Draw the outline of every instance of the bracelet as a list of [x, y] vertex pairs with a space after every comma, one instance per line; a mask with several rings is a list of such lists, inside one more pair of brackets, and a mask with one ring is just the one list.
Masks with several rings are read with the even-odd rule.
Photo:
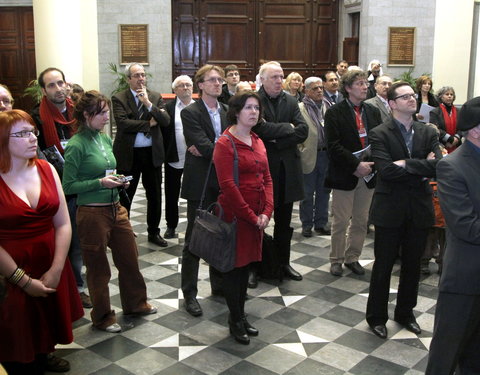
[[27, 282], [21, 287], [24, 291], [25, 290], [29, 287], [32, 282], [32, 278], [29, 276], [28, 276], [29, 278]]
[[8, 279], [8, 281], [15, 285], [20, 281], [25, 274], [25, 271], [22, 269], [17, 267], [17, 268], [14, 272]]

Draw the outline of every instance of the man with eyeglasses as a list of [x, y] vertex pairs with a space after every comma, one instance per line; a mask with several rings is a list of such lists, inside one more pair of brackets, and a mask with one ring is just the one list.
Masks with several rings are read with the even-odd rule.
[[236, 90], [236, 86], [240, 80], [240, 74], [236, 65], [231, 64], [226, 66], [224, 70], [225, 74], [225, 81], [226, 81], [223, 85], [221, 94], [218, 98], [218, 101], [228, 105], [228, 100], [235, 94]]
[[298, 145], [301, 155], [305, 193], [305, 197], [300, 203], [300, 218], [302, 225], [302, 235], [305, 237], [312, 237], [312, 227], [319, 235], [330, 235], [331, 233], [327, 227], [328, 217], [328, 206], [330, 194], [330, 190], [324, 187], [325, 178], [328, 165], [328, 159], [324, 129], [324, 117], [328, 105], [324, 99], [323, 90], [323, 83], [320, 77], [310, 77], [305, 80], [305, 95], [302, 102], [299, 105], [300, 111], [306, 122], [309, 129], [307, 139], [302, 143]]
[[112, 107], [117, 128], [117, 132], [113, 146], [113, 150], [117, 163], [117, 174], [133, 177], [125, 194], [120, 195], [121, 204], [130, 212], [132, 202], [141, 176], [147, 199], [147, 221], [148, 241], [160, 247], [167, 247], [168, 243], [160, 234], [159, 224], [161, 219], [162, 203], [162, 166], [165, 156], [163, 137], [160, 127], [167, 127], [171, 119], [166, 111], [163, 99], [159, 93], [147, 89], [147, 77], [143, 66], [138, 63], [132, 63], [126, 66], [125, 71], [129, 88], [112, 96]]
[[417, 299], [421, 257], [424, 251], [429, 228], [434, 224], [434, 213], [432, 201], [432, 190], [427, 179], [435, 177], [436, 164], [442, 157], [437, 133], [434, 129], [413, 120], [412, 116], [416, 111], [416, 100], [414, 91], [408, 83], [400, 81], [393, 84], [388, 91], [387, 97], [392, 111], [392, 118], [374, 129], [370, 133], [373, 160], [377, 171], [377, 180], [371, 212], [371, 220], [375, 227], [375, 240], [374, 245], [375, 261], [373, 266], [366, 315], [366, 319], [373, 333], [382, 338], [387, 338], [387, 329], [390, 280], [392, 269], [401, 247], [401, 270], [394, 319], [407, 330], [419, 335], [421, 331], [413, 312]]
[[325, 131], [329, 163], [325, 185], [332, 190], [332, 203], [331, 208], [333, 217], [331, 231], [330, 273], [335, 276], [341, 276], [343, 272], [342, 264], [358, 275], [362, 275], [366, 272], [359, 261], [367, 231], [368, 214], [375, 184], [373, 163], [369, 157], [369, 133], [373, 128], [381, 123], [381, 117], [378, 109], [368, 104], [363, 103], [366, 97], [368, 86], [366, 73], [360, 70], [351, 70], [343, 75], [341, 90], [346, 98], [336, 105], [329, 108], [325, 115]]
[[374, 106], [380, 111], [382, 122], [386, 122], [391, 116], [391, 110], [389, 104], [388, 105], [387, 93], [393, 82], [391, 78], [386, 75], [384, 75], [377, 78], [374, 86], [376, 92], [375, 96], [371, 98], [366, 100], [365, 102]]
[[[204, 65], [195, 73], [194, 81], [200, 92], [201, 99], [185, 107], [180, 114], [186, 145], [185, 161], [181, 191], [181, 197], [187, 200], [187, 227], [185, 235], [185, 242], [182, 255], [181, 286], [184, 298], [184, 305], [187, 312], [193, 316], [202, 316], [202, 309], [196, 298], [198, 291], [197, 287], [199, 264], [199, 258], [190, 252], [189, 247], [196, 211], [199, 207], [203, 186], [212, 157], [215, 143], [227, 126], [226, 114], [228, 106], [219, 102], [217, 98], [221, 95], [224, 78], [224, 72], [221, 67], [212, 65]], [[207, 207], [217, 199], [219, 189], [214, 166], [212, 166], [212, 171], [209, 176], [203, 208]], [[221, 273], [210, 266], [210, 282], [213, 295], [223, 295]]]
[[165, 184], [164, 188], [165, 194], [165, 216], [167, 227], [163, 238], [170, 239], [175, 237], [175, 230], [178, 224], [179, 218], [178, 202], [185, 160], [186, 147], [185, 138], [183, 132], [183, 126], [180, 114], [183, 109], [194, 102], [192, 98], [193, 88], [193, 83], [190, 77], [186, 75], [176, 77], [172, 84], [172, 88], [176, 96], [175, 100], [170, 101], [166, 106], [166, 110], [170, 117], [170, 122], [168, 127], [162, 128], [165, 151]]
[[12, 96], [10, 92], [6, 86], [1, 84], [0, 85], [0, 112], [11, 110], [12, 110], [13, 105], [14, 101]]

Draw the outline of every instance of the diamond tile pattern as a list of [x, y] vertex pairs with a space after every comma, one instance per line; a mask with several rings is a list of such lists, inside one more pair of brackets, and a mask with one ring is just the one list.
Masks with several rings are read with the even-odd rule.
[[[208, 278], [208, 267], [202, 262], [199, 274], [199, 301], [205, 313], [196, 319], [184, 311], [180, 282], [181, 256], [186, 225], [186, 201], [180, 200], [181, 217], [176, 238], [168, 240], [169, 246], [164, 249], [148, 243], [145, 223], [146, 201], [143, 189], [139, 189], [132, 207], [131, 222], [137, 237], [139, 252], [139, 263], [147, 285], [150, 302], [158, 308], [158, 314], [134, 318], [123, 316], [121, 312], [116, 268], [112, 265], [112, 279], [110, 285], [111, 301], [123, 330], [120, 334], [111, 334], [92, 329], [88, 309], [84, 318], [75, 323], [74, 344], [58, 347], [56, 354], [70, 361], [71, 367], [69, 374], [79, 375], [96, 374], [181, 375], [228, 374], [269, 375], [324, 374], [356, 374], [360, 375], [381, 374], [420, 374], [424, 372], [433, 328], [433, 322], [437, 291], [438, 275], [422, 276], [418, 304], [415, 314], [424, 332], [417, 337], [392, 321], [388, 321], [389, 339], [383, 341], [371, 333], [365, 321], [365, 309], [373, 259], [373, 232], [367, 236], [361, 261], [367, 271], [364, 276], [353, 275], [346, 267], [342, 278], [330, 275], [328, 258], [330, 243], [330, 237], [314, 235], [311, 239], [301, 236], [301, 226], [298, 216], [298, 203], [294, 208], [292, 250], [292, 266], [304, 275], [303, 281], [279, 281], [262, 280], [257, 289], [249, 289], [246, 310], [250, 322], [260, 330], [260, 335], [252, 338], [249, 346], [238, 345], [229, 334], [227, 324], [228, 310], [223, 298], [211, 296]], [[396, 264], [392, 280], [390, 302], [395, 303], [399, 268]], [[162, 220], [162, 234], [166, 226]], [[437, 267], [431, 262], [432, 272]]]

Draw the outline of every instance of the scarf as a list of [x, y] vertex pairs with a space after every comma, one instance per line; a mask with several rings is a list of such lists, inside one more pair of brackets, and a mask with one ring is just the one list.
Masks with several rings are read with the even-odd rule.
[[[444, 103], [440, 104], [440, 105], [445, 123], [445, 129], [448, 134], [455, 137], [456, 131], [457, 115], [457, 111], [455, 106], [453, 106], [452, 104], [450, 113], [448, 113], [448, 110]], [[455, 147], [451, 148], [446, 148], [449, 153], [455, 149]]]
[[320, 145], [323, 145], [324, 139], [324, 130], [322, 125], [323, 119], [323, 114], [321, 110], [314, 101], [307, 96], [304, 96], [303, 100], [302, 100], [307, 110], [307, 112], [315, 125], [317, 126], [318, 132], [318, 140]]
[[43, 123], [42, 130], [45, 141], [46, 147], [49, 147], [55, 145], [61, 154], [64, 155], [64, 150], [60, 142], [55, 123], [63, 125], [69, 128], [69, 133], [73, 132], [73, 124], [76, 122], [73, 118], [73, 103], [68, 97], [66, 100], [66, 108], [68, 117], [73, 119], [68, 122], [54, 104], [44, 96], [40, 103], [40, 117]]

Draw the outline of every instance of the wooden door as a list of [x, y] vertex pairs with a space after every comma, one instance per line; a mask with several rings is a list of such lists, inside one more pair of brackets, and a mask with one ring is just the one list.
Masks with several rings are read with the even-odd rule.
[[0, 7], [0, 83], [7, 85], [12, 93], [15, 100], [14, 108], [25, 109], [28, 113], [34, 105], [33, 101], [27, 97], [23, 97], [23, 92], [30, 81], [36, 78], [35, 49], [34, 40], [33, 11], [33, 7]]
[[275, 60], [281, 63], [286, 75], [293, 71], [297, 71], [305, 78], [313, 74], [319, 75], [335, 67], [337, 60], [337, 28], [338, 2], [334, 0], [178, 0], [172, 0], [174, 63], [173, 78], [181, 74], [193, 75], [198, 68], [207, 63], [221, 65], [235, 64], [239, 67], [241, 79], [254, 81], [259, 67], [263, 61]]

